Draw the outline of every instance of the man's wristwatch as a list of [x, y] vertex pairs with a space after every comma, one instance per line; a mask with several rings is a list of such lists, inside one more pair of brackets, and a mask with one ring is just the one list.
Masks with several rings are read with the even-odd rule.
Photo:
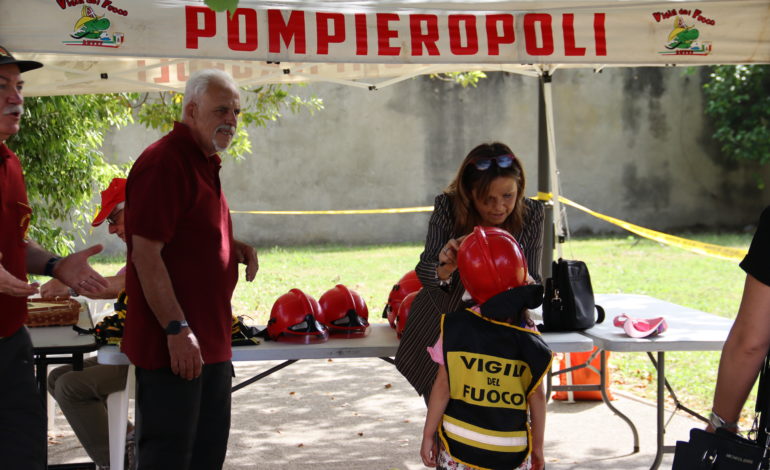
[[175, 335], [180, 333], [183, 327], [184, 328], [190, 327], [189, 326], [186, 320], [181, 321], [173, 320], [168, 323], [165, 329], [165, 333], [168, 335]]
[[57, 256], [55, 256], [48, 259], [44, 266], [43, 275], [51, 277], [55, 277], [53, 271], [55, 266], [62, 258]]

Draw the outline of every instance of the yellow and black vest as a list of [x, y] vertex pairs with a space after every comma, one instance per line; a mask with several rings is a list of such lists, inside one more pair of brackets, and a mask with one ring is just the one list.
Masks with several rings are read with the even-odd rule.
[[455, 460], [482, 469], [512, 469], [518, 467], [530, 453], [530, 434], [527, 409], [527, 398], [541, 382], [551, 364], [552, 354], [539, 333], [485, 317], [469, 309], [454, 312], [442, 317], [442, 326], [444, 357], [449, 379], [450, 397], [439, 433], [445, 447]]

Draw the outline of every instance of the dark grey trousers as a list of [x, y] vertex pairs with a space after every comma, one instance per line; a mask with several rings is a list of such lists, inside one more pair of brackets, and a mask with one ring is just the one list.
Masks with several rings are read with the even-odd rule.
[[231, 391], [233, 372], [232, 362], [204, 364], [201, 376], [191, 381], [183, 379], [172, 373], [170, 368], [151, 370], [136, 368], [136, 422], [137, 461], [139, 470], [166, 470], [170, 469], [187, 470], [212, 470], [221, 469], [224, 463], [230, 426], [231, 406]]
[[0, 339], [0, 450], [1, 468], [8, 470], [36, 470], [45, 468], [47, 445], [47, 435], [45, 413], [35, 379], [31, 339], [26, 327], [22, 327], [13, 335]]

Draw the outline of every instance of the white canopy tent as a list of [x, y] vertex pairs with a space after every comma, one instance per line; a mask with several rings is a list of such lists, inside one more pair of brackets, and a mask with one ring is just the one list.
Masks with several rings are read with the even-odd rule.
[[16, 54], [45, 62], [46, 69], [26, 75], [28, 93], [34, 95], [114, 92], [119, 91], [180, 90], [191, 71], [210, 66], [225, 68], [243, 85], [282, 82], [330, 81], [365, 87], [381, 87], [418, 74], [465, 70], [493, 70], [534, 73], [556, 67], [580, 67], [770, 63], [770, 3], [766, 0], [656, 1], [646, 0], [476, 1], [384, 0], [268, 1], [240, 0], [240, 8], [232, 15], [207, 9], [201, 0], [0, 0], [0, 43]]
[[[547, 194], [558, 188], [549, 77], [557, 68], [588, 67], [597, 70], [607, 66], [648, 66], [770, 63], [770, 0], [563, 0], [559, 1], [443, 0], [366, 0], [266, 1], [242, 0], [234, 14], [212, 12], [199, 0], [0, 0], [0, 43], [20, 58], [42, 61], [46, 67], [25, 74], [27, 96], [132, 91], [182, 91], [189, 73], [212, 66], [228, 71], [241, 85], [325, 81], [375, 90], [421, 74], [475, 70], [513, 72], [540, 77], [541, 89], [539, 192]], [[549, 266], [551, 253], [546, 253], [544, 268]], [[547, 238], [544, 246], [551, 246], [554, 240]]]

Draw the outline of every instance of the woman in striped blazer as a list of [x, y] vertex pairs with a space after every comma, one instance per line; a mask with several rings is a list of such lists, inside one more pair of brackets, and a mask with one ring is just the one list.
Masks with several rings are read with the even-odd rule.
[[427, 402], [437, 371], [437, 364], [431, 360], [426, 348], [434, 345], [439, 336], [439, 320], [441, 314], [456, 311], [462, 302], [465, 289], [457, 271], [456, 257], [460, 242], [477, 225], [501, 227], [511, 233], [520, 244], [526, 257], [530, 274], [535, 281], [540, 282], [539, 270], [542, 247], [544, 208], [543, 203], [525, 197], [525, 174], [521, 163], [508, 146], [497, 142], [477, 146], [464, 158], [455, 178], [443, 192], [435, 198], [435, 206], [429, 223], [424, 250], [415, 269], [423, 287], [414, 299], [395, 359], [396, 367]]

